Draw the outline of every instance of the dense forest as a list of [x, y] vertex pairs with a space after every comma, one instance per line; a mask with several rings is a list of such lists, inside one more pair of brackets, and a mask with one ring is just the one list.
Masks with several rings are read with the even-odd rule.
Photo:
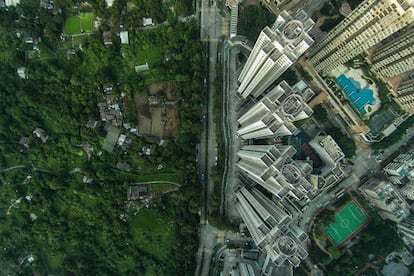
[[[22, 1], [21, 5], [0, 10], [0, 91], [2, 112], [0, 116], [0, 244], [0, 270], [4, 274], [50, 274], [101, 275], [105, 274], [138, 275], [191, 275], [195, 269], [194, 257], [197, 246], [198, 208], [199, 201], [198, 172], [194, 161], [195, 147], [200, 135], [200, 106], [202, 85], [201, 50], [198, 27], [194, 21], [184, 24], [175, 20], [151, 30], [130, 30], [131, 45], [123, 47], [116, 36], [117, 28], [114, 24], [104, 23], [93, 34], [82, 36], [79, 43], [68, 43], [69, 39], [62, 39], [62, 31], [65, 18], [65, 9], [80, 4], [74, 1], [56, 1], [57, 12], [41, 8], [38, 1]], [[97, 103], [102, 100], [102, 88], [105, 83], [115, 84], [115, 93], [131, 96], [135, 93], [146, 93], [149, 83], [166, 80], [175, 81], [180, 99], [178, 110], [180, 125], [176, 137], [165, 140], [163, 146], [157, 146], [153, 154], [145, 159], [135, 160], [143, 144], [158, 144], [155, 139], [135, 136], [127, 151], [116, 148], [111, 154], [101, 150], [106, 133], [103, 122], [95, 128], [86, 127], [89, 121], [100, 121]], [[141, 215], [142, 221], [137, 220], [125, 207], [127, 187], [141, 175], [138, 169], [129, 174], [116, 169], [117, 161], [139, 163], [149, 177], [159, 163], [163, 164], [163, 172], [174, 173], [181, 176], [182, 185], [179, 191], [153, 200], [150, 208]], [[104, 1], [89, 1], [91, 11], [103, 18], [102, 22], [115, 22], [133, 26], [132, 19], [152, 15], [155, 23], [164, 22], [167, 18], [192, 13], [192, 2], [174, 0], [179, 14], [171, 14], [157, 1], [134, 0], [136, 9], [125, 10], [126, 1], [116, 1], [112, 8], [105, 9]], [[158, 45], [149, 75], [137, 75], [131, 62], [139, 59], [139, 44]], [[106, 48], [102, 42], [102, 31], [113, 30], [113, 45]], [[21, 67], [27, 69], [28, 79], [19, 78], [16, 70]], [[94, 149], [89, 157], [81, 148], [86, 142]], [[37, 128], [41, 128], [44, 141], [32, 133]], [[23, 36], [33, 37], [34, 43], [25, 42]], [[88, 183], [82, 180], [85, 176], [93, 180]], [[172, 56], [167, 62], [164, 55]], [[160, 228], [158, 232], [151, 229]]]

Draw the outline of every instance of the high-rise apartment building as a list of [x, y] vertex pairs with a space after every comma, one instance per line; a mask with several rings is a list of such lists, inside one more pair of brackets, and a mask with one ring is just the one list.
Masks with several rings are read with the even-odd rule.
[[240, 83], [238, 90], [242, 97], [246, 98], [250, 95], [257, 98], [308, 49], [314, 40], [308, 35], [308, 31], [313, 27], [314, 23], [304, 11], [299, 11], [293, 16], [285, 11], [282, 11], [271, 28], [265, 27], [260, 34], [250, 55], [238, 79]]
[[292, 218], [274, 202], [268, 198], [256, 188], [249, 190], [243, 187], [236, 192], [237, 201], [236, 206], [252, 237], [259, 249], [266, 251], [266, 258], [264, 266], [270, 262], [278, 266], [289, 264], [297, 267], [300, 263], [308, 254], [305, 249], [305, 243], [308, 237], [302, 230], [292, 223]]
[[237, 164], [238, 168], [251, 179], [272, 194], [275, 199], [282, 199], [286, 197], [296, 200], [301, 200], [309, 198], [314, 189], [305, 177], [312, 171], [312, 166], [307, 163], [291, 160], [296, 151], [293, 147], [289, 146], [275, 145], [246, 145], [241, 148], [238, 153], [239, 160]]
[[313, 47], [310, 54], [309, 63], [315, 67], [322, 75], [326, 75], [339, 65], [343, 64], [364, 51], [380, 42], [385, 38], [409, 25], [414, 22], [414, 0], [365, 0], [348, 16]]
[[399, 75], [414, 69], [414, 27], [410, 27], [405, 29], [397, 37], [384, 45], [375, 51], [372, 58], [373, 69], [380, 75], [387, 77], [391, 77], [395, 75]]
[[268, 93], [258, 102], [240, 117], [238, 121], [240, 127], [237, 133], [244, 139], [256, 139], [267, 138], [290, 135], [294, 133], [297, 129], [293, 122], [310, 117], [313, 112], [311, 108], [306, 104], [312, 97], [314, 93], [302, 80], [292, 87], [288, 85], [285, 81], [283, 81]]

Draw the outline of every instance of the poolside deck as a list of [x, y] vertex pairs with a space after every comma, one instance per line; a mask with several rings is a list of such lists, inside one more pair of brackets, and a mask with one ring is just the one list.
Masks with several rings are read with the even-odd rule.
[[[355, 106], [360, 112], [364, 116], [368, 116], [376, 111], [381, 107], [381, 103], [379, 99], [378, 92], [378, 88], [374, 85], [368, 84], [366, 80], [361, 77], [364, 75], [361, 69], [353, 69], [355, 68], [348, 69], [345, 65], [341, 65], [333, 71], [331, 75], [335, 77], [336, 80], [339, 76], [343, 74], [348, 79], [350, 79], [352, 85], [359, 89], [359, 92], [364, 92], [365, 94], [368, 92], [372, 92], [371, 97], [367, 97], [368, 94], [363, 96], [358, 100], [356, 96], [362, 96], [359, 94], [352, 95], [355, 97], [355, 101], [349, 97], [346, 91], [344, 91], [347, 97], [353, 102]], [[365, 109], [365, 105], [369, 105], [371, 107], [370, 110]], [[366, 112], [361, 112], [360, 106], [361, 107], [364, 106], [363, 110]], [[370, 98], [374, 100], [367, 100]], [[367, 88], [369, 90], [363, 90]]]
[[375, 99], [373, 95], [373, 91], [369, 88], [365, 88], [361, 89], [361, 86], [359, 82], [355, 80], [351, 77], [347, 77], [345, 74], [341, 74], [335, 79], [347, 96], [353, 103], [358, 110], [362, 115], [366, 115], [367, 112], [366, 107], [368, 105], [375, 105]]

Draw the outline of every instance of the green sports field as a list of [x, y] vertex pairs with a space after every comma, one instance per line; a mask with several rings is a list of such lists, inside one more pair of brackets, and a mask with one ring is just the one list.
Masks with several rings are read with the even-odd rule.
[[85, 32], [90, 33], [88, 32], [93, 32], [93, 24], [94, 14], [90, 12], [85, 12], [87, 13], [80, 13], [81, 27], [82, 31]]
[[350, 238], [355, 235], [368, 223], [369, 219], [368, 215], [366, 213], [355, 201], [351, 201], [351, 202], [338, 212], [336, 213], [335, 217], [335, 221], [329, 225], [324, 227], [324, 229], [335, 246], [339, 247], [346, 241]]
[[82, 13], [81, 12], [79, 16], [70, 16], [66, 18], [65, 23], [64, 30], [66, 34], [73, 35], [80, 34], [84, 32], [88, 33], [93, 32], [93, 22], [94, 14], [90, 12], [86, 12], [88, 13]]

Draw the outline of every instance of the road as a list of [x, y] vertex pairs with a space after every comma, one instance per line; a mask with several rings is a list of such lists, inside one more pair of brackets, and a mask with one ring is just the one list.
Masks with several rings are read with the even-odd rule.
[[201, 17], [200, 22], [200, 39], [204, 44], [205, 72], [208, 72], [204, 84], [204, 100], [202, 104], [203, 120], [203, 129], [200, 144], [199, 163], [202, 188], [202, 194], [200, 200], [200, 211], [199, 248], [197, 254], [197, 267], [194, 275], [208, 275], [212, 250], [217, 241], [217, 229], [208, 224], [208, 198], [214, 190], [214, 183], [212, 175], [212, 168], [216, 165], [217, 155], [216, 129], [214, 120], [215, 116], [214, 111], [214, 101], [216, 72], [217, 52], [219, 39], [223, 34], [223, 27], [227, 20], [220, 15], [216, 6], [209, 6], [209, 0], [202, 0], [199, 8]]

